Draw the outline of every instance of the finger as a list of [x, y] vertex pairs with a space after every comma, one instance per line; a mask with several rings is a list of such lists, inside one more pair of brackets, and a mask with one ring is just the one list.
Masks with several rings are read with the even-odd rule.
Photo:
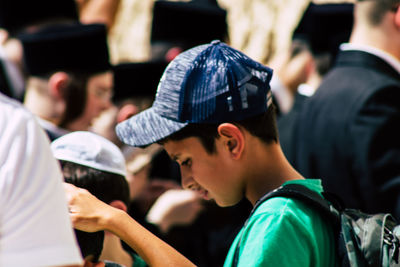
[[63, 182], [64, 189], [67, 193], [71, 193], [75, 191], [78, 188], [74, 185], [69, 183]]
[[76, 193], [77, 187], [71, 184], [63, 182], [65, 183], [63, 183], [65, 194], [66, 194], [66, 198], [68, 203], [71, 204], [72, 200], [73, 200]]

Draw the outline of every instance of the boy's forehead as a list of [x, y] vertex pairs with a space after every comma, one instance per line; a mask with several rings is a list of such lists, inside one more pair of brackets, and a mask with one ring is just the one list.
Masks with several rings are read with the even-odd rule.
[[166, 140], [162, 145], [163, 147], [166, 151], [171, 159], [176, 161], [187, 155], [204, 148], [198, 137], [190, 137], [179, 140]]

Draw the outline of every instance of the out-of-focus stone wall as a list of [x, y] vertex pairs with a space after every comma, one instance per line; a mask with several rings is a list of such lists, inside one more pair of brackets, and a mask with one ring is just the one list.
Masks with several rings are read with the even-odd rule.
[[219, 0], [220, 5], [228, 11], [228, 20], [230, 41], [232, 46], [244, 52], [254, 59], [263, 63], [267, 63], [281, 50], [285, 49], [288, 45], [292, 31], [300, 19], [310, 0]]
[[131, 61], [135, 62], [139, 62], [148, 60], [150, 55], [150, 37], [152, 14], [152, 9], [154, 0], [121, 0], [116, 15], [114, 23], [109, 33], [109, 44], [111, 59], [113, 63], [127, 62]]
[[[242, 51], [254, 59], [265, 64], [272, 62], [281, 51], [285, 51], [289, 45], [292, 33], [298, 23], [310, 0], [217, 0], [221, 7], [227, 9], [227, 18], [229, 37], [228, 41], [231, 46]], [[109, 39], [112, 63], [117, 63], [125, 61], [145, 61], [150, 59], [150, 35], [151, 29], [152, 11], [154, 0], [121, 0], [114, 25], [110, 30]], [[314, 0], [314, 3], [352, 2], [355, 0]]]

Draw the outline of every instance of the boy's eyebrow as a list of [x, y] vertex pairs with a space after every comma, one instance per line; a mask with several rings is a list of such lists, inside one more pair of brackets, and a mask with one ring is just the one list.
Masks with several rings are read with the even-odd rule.
[[171, 154], [170, 156], [171, 160], [176, 161], [177, 161], [180, 156], [180, 153], [176, 154], [175, 156], [175, 154]]

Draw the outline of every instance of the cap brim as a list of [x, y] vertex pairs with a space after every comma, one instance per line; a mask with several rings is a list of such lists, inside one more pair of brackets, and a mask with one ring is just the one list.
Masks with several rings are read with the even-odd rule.
[[129, 145], [137, 147], [143, 147], [161, 140], [178, 131], [189, 124], [175, 121], [161, 116], [157, 114], [153, 108], [149, 108], [134, 116], [127, 120], [120, 123], [116, 126], [116, 132], [119, 139], [123, 142]]

